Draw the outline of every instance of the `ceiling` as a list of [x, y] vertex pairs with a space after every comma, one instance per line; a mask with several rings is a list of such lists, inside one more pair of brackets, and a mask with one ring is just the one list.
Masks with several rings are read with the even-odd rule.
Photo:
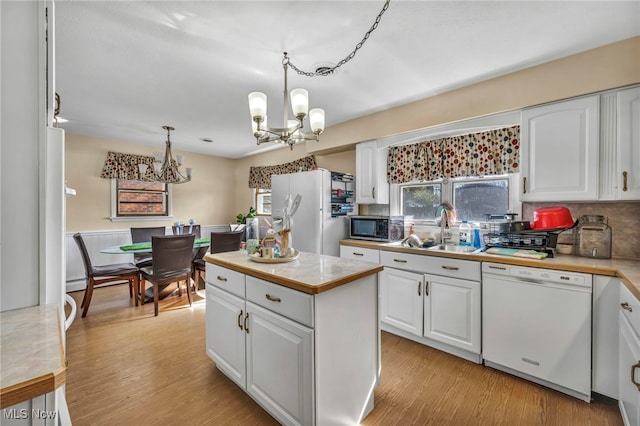
[[[293, 64], [307, 71], [337, 63], [349, 54], [371, 26], [385, 1], [87, 1], [55, 0], [55, 90], [61, 97], [61, 116], [69, 121], [59, 126], [70, 133], [156, 146], [161, 150], [167, 137], [162, 125], [173, 125], [172, 141], [174, 149], [236, 159], [280, 146], [272, 144], [257, 145], [251, 131], [247, 96], [252, 90], [267, 93], [269, 125], [282, 126], [283, 84], [282, 51], [287, 51]], [[640, 1], [424, 1], [392, 0], [379, 25], [354, 58], [328, 77], [306, 77], [289, 70], [289, 89], [301, 87], [308, 89], [311, 107], [325, 108], [328, 126], [631, 37], [640, 35]]]

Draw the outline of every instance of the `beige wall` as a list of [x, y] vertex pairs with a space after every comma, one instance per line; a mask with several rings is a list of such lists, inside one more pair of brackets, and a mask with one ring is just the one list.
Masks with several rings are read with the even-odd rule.
[[158, 147], [94, 138], [66, 133], [65, 174], [67, 185], [77, 190], [76, 197], [67, 197], [66, 210], [66, 224], [67, 232], [104, 230], [113, 229], [126, 229], [132, 226], [171, 226], [173, 221], [195, 219], [197, 223], [208, 225], [235, 222], [235, 214], [230, 205], [229, 200], [234, 200], [235, 184], [235, 160], [185, 152], [173, 151], [174, 155], [181, 154], [185, 155], [185, 164], [195, 170], [191, 183], [173, 186], [173, 218], [161, 221], [127, 222], [110, 222], [111, 180], [99, 178], [108, 151], [113, 151], [150, 156]]
[[318, 153], [342, 148], [358, 142], [404, 133], [433, 126], [525, 107], [633, 84], [640, 83], [640, 36], [574, 55], [441, 94], [408, 104], [332, 126], [324, 132], [319, 145], [308, 145], [309, 153]]
[[[250, 206], [254, 206], [253, 191], [248, 186], [249, 170], [251, 166], [257, 166], [276, 165], [289, 162], [303, 157], [308, 155], [305, 148], [305, 144], [295, 145], [293, 151], [286, 147], [262, 154], [236, 160], [236, 179], [237, 185], [236, 190], [235, 207], [238, 212], [246, 212]], [[315, 156], [318, 167], [333, 171], [355, 174], [355, 147], [351, 146], [345, 151], [333, 154], [322, 155], [316, 154]], [[306, 144], [318, 144], [318, 142], [307, 142]]]
[[[244, 213], [254, 204], [253, 191], [248, 186], [249, 166], [277, 165], [314, 154], [319, 167], [334, 171], [355, 173], [355, 143], [408, 132], [470, 118], [483, 116], [609, 89], [640, 83], [640, 36], [444, 93], [425, 99], [329, 127], [323, 134], [319, 143], [311, 142], [296, 146], [292, 152], [286, 147], [258, 155], [235, 160], [184, 152], [187, 164], [195, 169], [193, 181], [185, 185], [174, 185], [174, 220], [185, 220], [192, 217], [204, 225], [233, 222], [238, 211]], [[78, 190], [78, 196], [67, 200], [67, 228], [69, 232], [80, 230], [123, 229], [133, 226], [153, 226], [154, 222], [134, 223], [127, 222], [113, 223], [108, 219], [110, 212], [110, 185], [108, 180], [98, 177], [108, 150], [149, 155], [155, 148], [123, 142], [103, 140], [67, 134], [66, 173], [68, 184]], [[170, 225], [173, 219], [160, 224]]]

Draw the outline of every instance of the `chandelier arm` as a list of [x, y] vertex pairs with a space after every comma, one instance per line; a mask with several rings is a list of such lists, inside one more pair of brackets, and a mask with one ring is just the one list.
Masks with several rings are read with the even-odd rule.
[[287, 74], [289, 59], [286, 52], [284, 52], [283, 67], [284, 74], [284, 78], [283, 105], [284, 105], [283, 110], [283, 125], [288, 127], [288, 111], [289, 107], [288, 88], [288, 83]]
[[[302, 70], [296, 66], [287, 58], [286, 64], [283, 60], [283, 64], [290, 67], [300, 75], [309, 77], [318, 76], [327, 76], [333, 73], [338, 68], [345, 64], [355, 57], [357, 52], [369, 38], [373, 31], [375, 31], [381, 21], [382, 15], [386, 12], [390, 5], [390, 0], [386, 0], [381, 10], [377, 16], [374, 22], [366, 33], [361, 41], [357, 43], [353, 51], [352, 51], [343, 59], [338, 62], [335, 66], [331, 67], [323, 68], [322, 71], [317, 71], [311, 72]], [[285, 80], [286, 82], [286, 75]]]

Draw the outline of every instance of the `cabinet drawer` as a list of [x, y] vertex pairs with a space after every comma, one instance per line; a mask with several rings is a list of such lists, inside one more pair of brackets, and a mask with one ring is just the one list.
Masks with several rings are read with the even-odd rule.
[[294, 290], [253, 277], [247, 275], [246, 282], [246, 299], [258, 305], [305, 325], [312, 327], [314, 326], [313, 321], [314, 316], [313, 307], [313, 295], [308, 294]]
[[349, 246], [340, 246], [340, 257], [350, 259], [360, 260], [380, 264], [380, 251], [376, 249], [364, 248]]
[[437, 257], [427, 257], [426, 264], [426, 269], [424, 272], [437, 275], [468, 280], [479, 281], [481, 280], [481, 266], [480, 262], [474, 261], [456, 259]]
[[239, 272], [208, 263], [206, 265], [206, 281], [210, 284], [243, 298], [245, 297], [245, 275]]
[[623, 315], [628, 320], [636, 334], [640, 336], [640, 301], [628, 290], [624, 284], [620, 284], [620, 311]]
[[403, 253], [388, 251], [380, 251], [380, 263], [387, 267], [422, 272], [426, 272], [427, 260], [430, 257], [420, 255]]

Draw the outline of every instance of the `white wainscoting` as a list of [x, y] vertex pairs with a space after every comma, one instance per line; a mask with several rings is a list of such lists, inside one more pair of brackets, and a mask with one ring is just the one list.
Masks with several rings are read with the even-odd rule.
[[[133, 254], [105, 254], [100, 252], [100, 250], [108, 247], [120, 245], [131, 244], [131, 237], [129, 228], [122, 230], [94, 231], [80, 231], [86, 246], [89, 256], [93, 265], [101, 265], [108, 264], [133, 262]], [[65, 238], [66, 256], [66, 292], [84, 290], [86, 287], [86, 279], [84, 266], [79, 248], [73, 239], [74, 233], [67, 233]], [[219, 232], [228, 230], [229, 225], [209, 225], [201, 227], [201, 235], [204, 239], [212, 232]], [[171, 227], [167, 227], [166, 233], [171, 234]]]

